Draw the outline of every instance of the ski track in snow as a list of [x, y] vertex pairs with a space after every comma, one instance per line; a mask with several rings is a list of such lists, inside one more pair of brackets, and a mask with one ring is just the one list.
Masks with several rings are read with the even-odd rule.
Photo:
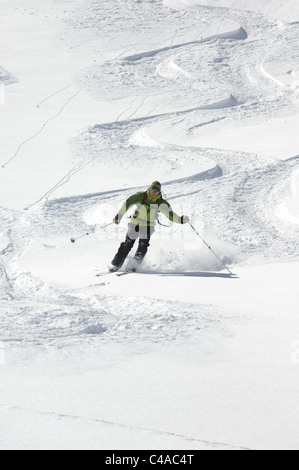
[[66, 421], [72, 426], [75, 422], [85, 422], [92, 423], [98, 426], [97, 432], [101, 432], [102, 425], [106, 428], [111, 427], [122, 428], [128, 431], [150, 434], [167, 437], [174, 441], [179, 440], [183, 440], [190, 443], [192, 445], [200, 446], [200, 450], [251, 450], [244, 447], [239, 447], [228, 444], [204, 440], [189, 436], [153, 429], [149, 429], [116, 422], [106, 420], [99, 418], [93, 418], [76, 415], [70, 415], [66, 414], [19, 407], [0, 404], [0, 408], [18, 412], [24, 412], [31, 415], [48, 416], [56, 418]]
[[[187, 160], [194, 162], [208, 159], [214, 162], [214, 168], [180, 178], [176, 176], [164, 182], [168, 199], [175, 205], [178, 200], [184, 206], [192, 197], [197, 206], [204, 207], [204, 221], [207, 232], [237, 248], [245, 259], [270, 262], [277, 259], [298, 260], [299, 245], [298, 228], [280, 220], [275, 214], [275, 209], [290, 193], [291, 174], [298, 169], [299, 156], [283, 161], [249, 153], [178, 145], [165, 138], [163, 145], [157, 140], [152, 147], [129, 143], [136, 133], [149, 130], [158, 123], [174, 129], [184, 121], [186, 134], [194, 137], [201, 127], [245, 117], [277, 116], [293, 103], [297, 90], [281, 87], [265, 73], [262, 64], [273, 59], [273, 44], [277, 54], [285, 53], [287, 40], [296, 36], [296, 25], [287, 25], [281, 30], [275, 20], [258, 13], [248, 13], [245, 21], [241, 12], [221, 8], [189, 10], [187, 5], [184, 17], [172, 9], [176, 29], [165, 33], [165, 43], [148, 50], [138, 48], [132, 37], [126, 48], [118, 57], [77, 72], [76, 84], [89, 91], [94, 97], [109, 100], [131, 98], [130, 102], [114, 122], [92, 124], [72, 139], [71, 148], [76, 156], [73, 170], [23, 212], [0, 207], [1, 232], [0, 237], [0, 332], [0, 340], [9, 346], [9, 360], [11, 364], [49, 354], [76, 354], [97, 356], [100, 344], [127, 344], [144, 352], [158, 344], [201, 343], [208, 349], [209, 338], [231, 335], [225, 324], [232, 313], [220, 311], [216, 306], [138, 297], [138, 293], [124, 297], [101, 295], [101, 286], [111, 281], [100, 280], [88, 289], [65, 289], [54, 286], [32, 273], [19, 268], [18, 261], [35, 240], [53, 240], [54, 246], [44, 245], [45, 250], [55, 249], [55, 240], [59, 237], [69, 238], [69, 234], [86, 232], [86, 224], [82, 216], [93, 207], [105, 203], [113, 205], [134, 191], [142, 189], [138, 185], [77, 195], [56, 197], [56, 192], [87, 166], [93, 165], [95, 173], [110, 166], [122, 172], [125, 166], [141, 165], [146, 156], [154, 168], [167, 155], [178, 162], [187, 154]], [[203, 11], [206, 22], [216, 24], [230, 20], [242, 26], [230, 34], [218, 34], [205, 38], [185, 40], [191, 21], [198, 21]], [[93, 2], [80, 19], [76, 14], [68, 20], [74, 30], [94, 26], [104, 38], [111, 26], [107, 23], [104, 35], [100, 9]], [[155, 2], [148, 6], [145, 2], [139, 5], [145, 15], [148, 7], [157, 8], [157, 26], [161, 31], [168, 9]], [[0, 66], [0, 82], [13, 83], [15, 78]], [[151, 27], [141, 22], [141, 39], [153, 33]], [[40, 134], [48, 123], [62, 112], [69, 99], [62, 109], [43, 125], [33, 139]], [[3, 167], [18, 156], [27, 141], [23, 141], [13, 156]], [[214, 447], [225, 445], [180, 436]], [[126, 426], [94, 418], [94, 422], [106, 425]], [[130, 9], [124, 13], [124, 19], [118, 18], [120, 23], [130, 16]], [[62, 89], [38, 103], [49, 101]], [[202, 214], [194, 208], [194, 220]], [[109, 11], [109, 1], [100, 5]], [[221, 266], [212, 264], [212, 270], [220, 270]], [[79, 416], [64, 416], [73, 419], [86, 419]], [[163, 432], [149, 429], [137, 429], [156, 433]], [[210, 61], [204, 61], [208, 50]], [[78, 95], [73, 93], [70, 100]]]
[[34, 139], [41, 134], [49, 123], [60, 115], [71, 100], [75, 98], [80, 92], [81, 91], [78, 91], [69, 98], [68, 99], [64, 104], [62, 108], [53, 116], [45, 122], [43, 124], [41, 128], [35, 134], [24, 141], [19, 145], [14, 155], [8, 160], [4, 163], [2, 164], [2, 168], [5, 168], [16, 158], [23, 147], [25, 145], [29, 142]]
[[[96, 425], [96, 432], [100, 433], [103, 432], [103, 425], [105, 431], [110, 428], [118, 428], [137, 433], [151, 434], [157, 436], [167, 437], [171, 441], [168, 441], [177, 445], [181, 445], [181, 440], [185, 441], [192, 446], [192, 445], [201, 450], [251, 450], [244, 447], [239, 447], [218, 442], [213, 442], [186, 435], [163, 431], [156, 429], [145, 428], [122, 423], [120, 423], [99, 418], [93, 418], [84, 416], [65, 414], [67, 413], [59, 413], [51, 411], [44, 411], [36, 409], [25, 408], [18, 406], [12, 406], [0, 404], [0, 408], [7, 410], [18, 412], [28, 415], [48, 417], [52, 417], [52, 418], [66, 421], [69, 425], [73, 426], [79, 422], [80, 424], [85, 423]], [[179, 444], [175, 444], [177, 440]]]

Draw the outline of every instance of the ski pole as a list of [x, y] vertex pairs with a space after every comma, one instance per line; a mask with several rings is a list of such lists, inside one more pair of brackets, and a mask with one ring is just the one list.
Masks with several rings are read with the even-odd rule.
[[69, 240], [73, 243], [74, 243], [79, 239], [89, 235], [91, 233], [87, 232], [89, 233], [85, 233], [85, 234], [80, 236], [76, 238], [73, 238], [73, 237]]
[[195, 228], [191, 223], [190, 221], [189, 224], [190, 226], [194, 231], [200, 238], [203, 242], [214, 255], [221, 263], [229, 273], [229, 274], [233, 275], [233, 274], [227, 266], [218, 256], [209, 245], [201, 236]]
[[[75, 243], [78, 240], [82, 238], [90, 235], [90, 232], [88, 232], [76, 238], [73, 238], [73, 237], [70, 239], [71, 243]], [[113, 222], [112, 222], [110, 223], [109, 223], [101, 227], [101, 229], [105, 228], [113, 224]]]

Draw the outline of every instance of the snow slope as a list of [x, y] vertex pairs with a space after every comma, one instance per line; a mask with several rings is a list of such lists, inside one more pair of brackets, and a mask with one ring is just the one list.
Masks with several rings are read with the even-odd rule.
[[[298, 333], [298, 248], [299, 192], [298, 1], [172, 0], [70, 1], [2, 0], [0, 7], [0, 320], [0, 449], [191, 449], [195, 450], [298, 449], [299, 338]], [[104, 272], [126, 232], [126, 218], [119, 227], [108, 225], [127, 196], [148, 186], [154, 180], [161, 180], [164, 192], [176, 212], [189, 215], [197, 230], [236, 275], [230, 275], [189, 226], [158, 226], [140, 273], [119, 278], [114, 275], [95, 277], [96, 272]], [[84, 236], [72, 244], [69, 238]]]

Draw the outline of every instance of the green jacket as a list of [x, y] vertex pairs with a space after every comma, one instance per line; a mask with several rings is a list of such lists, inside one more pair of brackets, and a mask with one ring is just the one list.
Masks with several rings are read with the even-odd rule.
[[175, 213], [173, 211], [170, 204], [163, 198], [161, 193], [156, 197], [152, 199], [150, 192], [150, 188], [145, 192], [138, 192], [127, 199], [119, 211], [117, 215], [119, 222], [128, 210], [135, 205], [137, 205], [137, 209], [131, 219], [131, 223], [138, 225], [145, 226], [155, 226], [158, 217], [158, 213], [162, 213], [172, 222], [180, 224], [182, 223], [182, 218]]

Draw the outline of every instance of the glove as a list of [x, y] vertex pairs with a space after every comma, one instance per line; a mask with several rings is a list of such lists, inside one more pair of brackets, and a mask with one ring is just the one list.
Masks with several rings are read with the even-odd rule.
[[188, 216], [182, 216], [181, 219], [181, 223], [184, 224], [188, 223], [190, 220]]
[[120, 218], [118, 213], [113, 220], [113, 223], [117, 225], [119, 225], [120, 221]]

